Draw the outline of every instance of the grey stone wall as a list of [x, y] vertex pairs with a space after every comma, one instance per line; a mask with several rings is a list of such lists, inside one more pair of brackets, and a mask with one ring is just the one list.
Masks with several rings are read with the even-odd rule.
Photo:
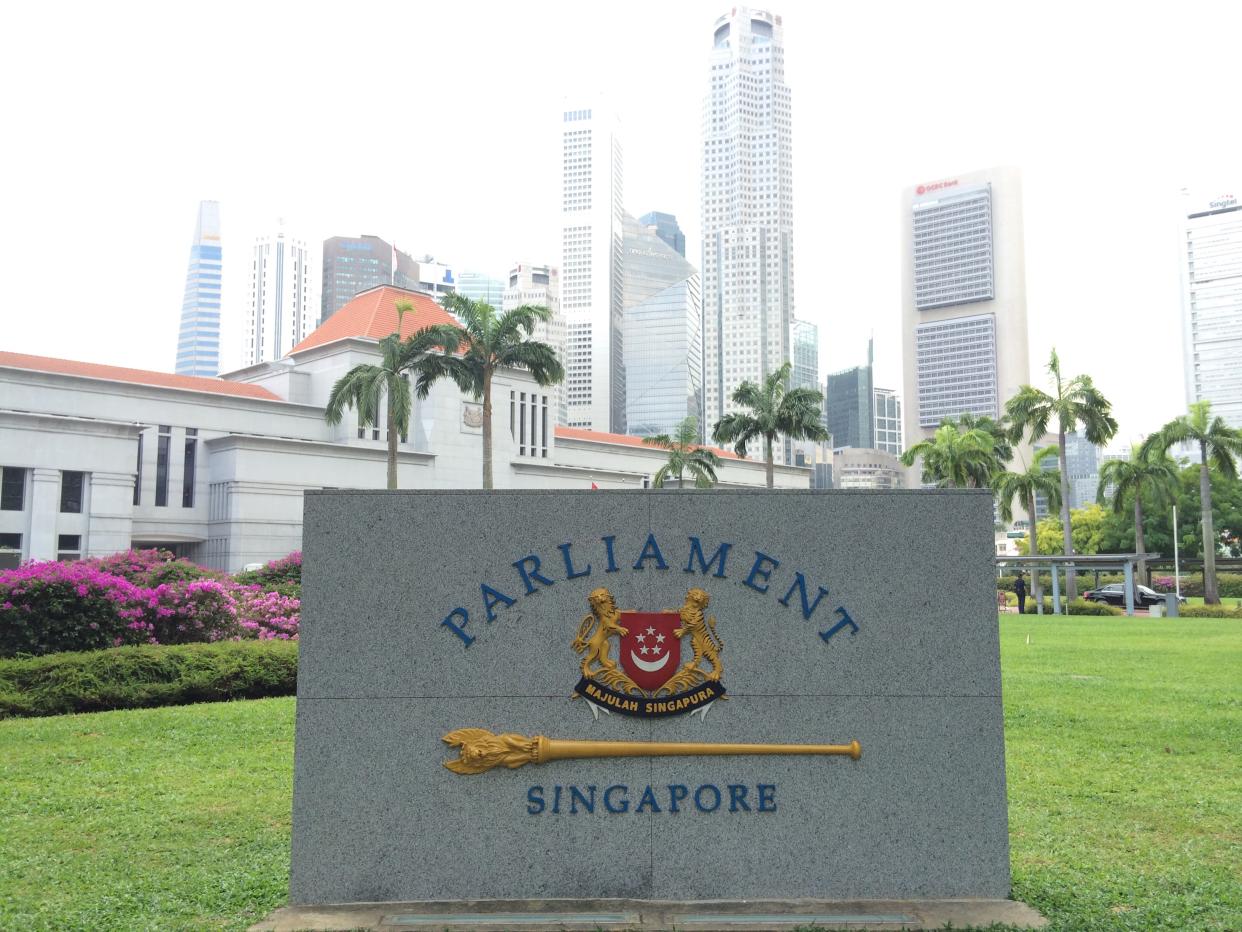
[[[663, 492], [307, 492], [304, 537], [304, 594], [298, 694], [291, 901], [313, 903], [460, 898], [642, 897], [651, 899], [1006, 897], [1010, 889], [998, 639], [992, 565], [992, 506], [987, 492]], [[700, 715], [647, 720], [592, 712], [585, 700], [569, 698], [581, 671], [571, 642], [596, 587], [607, 586], [623, 610], [677, 609], [692, 585], [707, 590], [720, 637], [727, 697]], [[697, 757], [562, 761], [465, 777], [446, 770], [442, 734], [466, 726], [568, 739], [862, 744], [862, 757]], [[723, 579], [690, 560], [692, 536], [708, 558], [728, 542]], [[550, 584], [526, 585], [514, 563], [533, 553]], [[693, 805], [698, 787], [717, 786], [724, 801], [710, 813]], [[460, 606], [470, 616], [460, 635], [441, 622]], [[483, 583], [514, 602], [493, 601], [493, 621], [485, 617]], [[597, 792], [594, 813], [570, 795], [570, 786]], [[730, 786], [744, 786], [750, 810], [730, 805]], [[670, 784], [688, 788], [677, 812], [670, 811]], [[635, 811], [648, 785], [657, 805]]]

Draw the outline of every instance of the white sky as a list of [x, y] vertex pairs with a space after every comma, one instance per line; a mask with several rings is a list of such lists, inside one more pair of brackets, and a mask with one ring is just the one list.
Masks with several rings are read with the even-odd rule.
[[[311, 239], [374, 232], [410, 252], [501, 277], [516, 260], [558, 261], [560, 111], [565, 94], [598, 89], [610, 94], [623, 121], [626, 209], [675, 212], [687, 236], [689, 258], [698, 263], [700, 114], [713, 21], [728, 8], [724, 0], [620, 3], [353, 3], [80, 3], [7, 5], [0, 17], [0, 267], [4, 281], [0, 349], [171, 371], [190, 240], [199, 199], [221, 200], [225, 251], [225, 368], [236, 360], [251, 241], [279, 217]], [[787, 0], [772, 7], [785, 22], [787, 79], [793, 91], [796, 313], [820, 325], [821, 374], [863, 361], [866, 337], [876, 334], [878, 383], [900, 389], [900, 191], [906, 185], [997, 164], [1017, 164], [1024, 172], [1028, 299], [1034, 381], [1055, 342], [1068, 372], [1088, 370], [1115, 405], [1124, 443], [1184, 410], [1175, 211], [1180, 187], [1233, 193], [1242, 164], [1236, 43], [1242, 16], [1240, 3], [809, 3]]]

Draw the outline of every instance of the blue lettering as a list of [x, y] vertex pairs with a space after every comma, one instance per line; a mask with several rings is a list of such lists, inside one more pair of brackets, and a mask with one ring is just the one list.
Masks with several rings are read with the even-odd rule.
[[502, 603], [506, 606], [510, 606], [514, 604], [516, 600], [483, 583], [480, 587], [488, 622], [495, 621], [496, 617], [495, 612], [495, 605]]
[[688, 788], [684, 785], [668, 785], [670, 795], [669, 812], [676, 813], [680, 811], [678, 807], [678, 802], [687, 798], [688, 794]]
[[701, 575], [706, 575], [713, 564], [718, 561], [719, 565], [717, 571], [711, 575], [717, 578], [725, 578], [725, 567], [727, 556], [732, 544], [722, 542], [709, 560], [705, 558], [699, 537], [689, 537], [690, 545], [690, 553], [685, 572], [694, 573], [693, 566], [695, 557], [698, 557]]
[[800, 572], [796, 572], [794, 583], [784, 597], [777, 601], [788, 608], [790, 598], [796, 590], [799, 591], [804, 619], [808, 620], [822, 598], [828, 594], [828, 590], [819, 585], [817, 595], [813, 603], [809, 603], [805, 577]]
[[562, 788], [559, 784], [554, 787], [554, 799], [551, 811], [554, 814], [559, 814], [560, 810], [559, 809], [562, 792]]
[[[719, 789], [713, 785], [705, 784], [697, 788], [694, 797], [695, 804], [697, 809], [702, 812], [713, 812], [720, 807], [722, 798]], [[710, 790], [714, 796], [714, 803], [709, 807], [705, 806], [701, 798], [704, 790]]]
[[757, 784], [758, 798], [758, 812], [775, 812], [777, 808], [775, 798], [776, 785]]
[[576, 573], [574, 567], [570, 553], [572, 542], [559, 545], [558, 549], [562, 552], [567, 574], [567, 579], [572, 579], [591, 575], [591, 567], [589, 563], [584, 570]]
[[841, 616], [841, 620], [829, 630], [819, 633], [822, 639], [827, 642], [846, 625], [851, 627], [851, 636], [857, 633], [859, 628], [843, 607], [839, 607], [835, 610], [835, 614]]
[[[768, 589], [767, 583], [773, 570], [780, 566], [779, 561], [756, 550], [756, 558], [751, 570], [744, 584], [749, 587], [761, 593], [766, 593]], [[754, 583], [757, 577], [764, 581], [764, 585], [760, 586]], [[764, 562], [771, 563], [770, 567], [763, 567]]]
[[[554, 581], [540, 574], [541, 560], [537, 555], [531, 554], [511, 564], [519, 571], [526, 588], [526, 595], [533, 594], [536, 590], [532, 580], [539, 582], [546, 586], [552, 586]], [[533, 564], [529, 570], [525, 566], [529, 563]]]
[[[459, 607], [452, 610], [446, 618], [441, 622], [441, 626], [446, 626], [463, 641], [466, 649], [477, 639], [473, 636], [467, 635], [463, 629], [468, 622], [468, 614], [465, 608]], [[453, 623], [452, 619], [456, 616], [460, 618], [461, 622], [460, 626]]]
[[540, 814], [544, 811], [545, 805], [543, 797], [543, 787], [539, 785], [537, 786], [532, 786], [528, 789], [527, 800], [528, 798], [527, 810], [529, 814], [534, 815]]
[[605, 572], [610, 573], [618, 571], [614, 553], [615, 535], [611, 535], [601, 538], [606, 547], [608, 566]]
[[652, 787], [649, 784], [642, 795], [640, 802], [634, 810], [637, 813], [644, 811], [644, 807], [655, 813], [660, 813], [661, 810], [656, 801]]
[[643, 563], [647, 560], [652, 559], [656, 560], [657, 568], [661, 570], [667, 570], [667, 565], [659, 548], [653, 533], [649, 533], [647, 540], [639, 557], [633, 568], [640, 571], [644, 569]]
[[591, 785], [587, 788], [590, 794], [589, 799], [575, 786], [570, 787], [571, 794], [570, 815], [577, 815], [577, 805], [580, 800], [583, 807], [586, 812], [594, 814], [595, 808], [596, 786]]
[[629, 807], [628, 799], [623, 798], [618, 808], [612, 801], [612, 796], [614, 792], [618, 791], [624, 795], [628, 791], [628, 787], [624, 785], [613, 785], [606, 790], [603, 798], [605, 809], [610, 813], [615, 814], [619, 814], [627, 812]]
[[730, 802], [729, 811], [734, 812], [738, 811], [739, 806], [744, 811], [750, 811], [750, 807], [746, 801], [747, 790], [747, 786], [743, 785], [729, 785]]

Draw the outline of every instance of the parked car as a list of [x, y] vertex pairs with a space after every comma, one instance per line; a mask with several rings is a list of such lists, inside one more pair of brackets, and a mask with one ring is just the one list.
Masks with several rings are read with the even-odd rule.
[[[1086, 592], [1082, 597], [1090, 601], [1103, 602], [1120, 606], [1125, 606], [1125, 583], [1112, 583]], [[1136, 585], [1136, 605], [1164, 605], [1166, 599], [1165, 594], [1157, 592], [1143, 585]], [[1179, 596], [1179, 603], [1184, 604], [1187, 599]]]

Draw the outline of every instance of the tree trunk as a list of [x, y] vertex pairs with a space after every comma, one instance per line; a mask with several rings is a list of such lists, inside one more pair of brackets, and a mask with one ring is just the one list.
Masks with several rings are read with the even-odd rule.
[[[1039, 555], [1036, 527], [1036, 501], [1033, 491], [1027, 502], [1029, 521], [1029, 538], [1028, 555], [1033, 556]], [[1038, 565], [1034, 565], [1032, 573], [1032, 593], [1038, 605], [1042, 603], [1042, 588], [1040, 582]]]
[[766, 486], [769, 490], [774, 488], [774, 465], [772, 437], [764, 437], [765, 458]]
[[[1143, 515], [1141, 500], [1141, 485], [1135, 487], [1135, 502], [1134, 506], [1136, 538], [1136, 552], [1141, 554], [1146, 552], [1144, 538]], [[1137, 564], [1138, 572], [1136, 584], [1146, 581], [1147, 567], [1146, 560], [1140, 559]], [[1140, 604], [1135, 591], [1135, 604]]]
[[1206, 444], [1200, 443], [1201, 455], [1200, 486], [1202, 513], [1202, 523], [1204, 558], [1204, 604], [1220, 604], [1217, 583], [1215, 565], [1216, 538], [1213, 528], [1210, 476]]
[[483, 408], [482, 440], [483, 446], [482, 479], [482, 487], [486, 490], [493, 490], [492, 403], [491, 391], [492, 377], [492, 372], [490, 368], [485, 368], [484, 373]]
[[398, 436], [393, 411], [391, 389], [386, 398], [387, 464], [387, 490], [394, 490], [398, 489], [397, 466], [397, 446]]
[[[1061, 514], [1063, 525], [1063, 535], [1064, 555], [1073, 556], [1072, 530], [1070, 518], [1069, 495], [1069, 486], [1067, 472], [1066, 437], [1063, 425], [1058, 431], [1058, 447], [1061, 493]], [[1077, 596], [1076, 572], [1071, 567], [1067, 567], [1066, 580], [1066, 601], [1074, 601]]]

